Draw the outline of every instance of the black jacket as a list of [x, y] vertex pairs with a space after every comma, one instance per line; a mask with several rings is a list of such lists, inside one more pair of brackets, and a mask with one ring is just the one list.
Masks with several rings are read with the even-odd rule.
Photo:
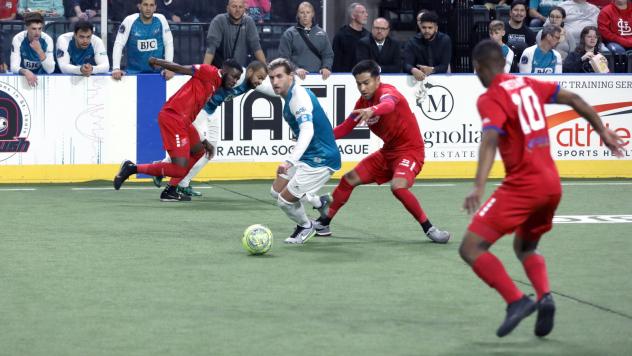
[[361, 38], [370, 35], [369, 31], [363, 28], [362, 31], [356, 31], [348, 25], [344, 25], [336, 34], [333, 41], [332, 47], [334, 54], [334, 60], [332, 68], [332, 72], [350, 72], [357, 62], [356, 58], [356, 45]]
[[404, 72], [410, 74], [412, 69], [419, 65], [431, 66], [435, 68], [435, 73], [446, 73], [450, 64], [452, 49], [451, 40], [449, 36], [441, 32], [437, 32], [436, 36], [431, 42], [424, 39], [421, 33], [418, 33], [406, 43], [403, 58]]
[[563, 63], [563, 73], [593, 73], [594, 71], [588, 60], [583, 61], [581, 57], [587, 52], [584, 51], [580, 52], [576, 51], [571, 51], [567, 56]]
[[402, 73], [402, 62], [400, 46], [399, 42], [388, 37], [386, 38], [381, 51], [379, 50], [374, 38], [370, 35], [359, 40], [356, 50], [356, 59], [359, 63], [360, 60], [371, 59], [375, 61], [380, 65], [382, 73]]

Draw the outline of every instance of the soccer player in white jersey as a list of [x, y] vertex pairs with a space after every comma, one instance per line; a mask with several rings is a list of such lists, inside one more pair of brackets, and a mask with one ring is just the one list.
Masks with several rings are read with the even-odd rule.
[[557, 25], [548, 24], [543, 27], [541, 39], [540, 43], [532, 46], [525, 49], [521, 57], [519, 65], [519, 72], [527, 74], [531, 73], [550, 74], [555, 73], [557, 74], [562, 73], [562, 59], [560, 53], [554, 49], [560, 41], [562, 28]]
[[285, 100], [283, 111], [283, 117], [297, 138], [296, 144], [290, 156], [277, 167], [277, 175], [271, 187], [271, 194], [281, 209], [297, 225], [293, 233], [284, 241], [288, 243], [303, 244], [316, 234], [314, 223], [307, 216], [301, 199], [308, 199], [316, 208], [320, 203], [320, 197], [315, 195], [330, 178], [332, 174], [341, 168], [341, 158], [335, 140], [331, 123], [314, 94], [309, 90], [296, 83], [295, 78], [295, 67], [289, 60], [282, 58], [277, 58], [268, 65], [268, 73], [274, 92]]
[[166, 69], [150, 67], [147, 60], [151, 57], [173, 61], [173, 38], [166, 18], [160, 14], [156, 14], [156, 0], [139, 0], [139, 12], [126, 17], [121, 24], [113, 48], [113, 54], [112, 77], [118, 81], [126, 73], [121, 70], [121, 61], [123, 48], [127, 48], [127, 65], [126, 72], [131, 74], [162, 72], [166, 79], [172, 78], [174, 73]]
[[62, 73], [89, 76], [93, 74], [104, 73], [109, 72], [109, 63], [106, 50], [102, 40], [97, 36], [93, 34], [93, 27], [91, 23], [87, 21], [81, 20], [75, 23], [74, 32], [64, 33], [57, 38], [56, 55], [59, 68]]
[[36, 86], [38, 81], [36, 74], [53, 73], [55, 66], [53, 51], [53, 42], [52, 38], [43, 32], [44, 20], [42, 15], [36, 12], [32, 12], [24, 15], [25, 30], [15, 35], [12, 40], [12, 47], [10, 59], [10, 69], [12, 73], [24, 75], [30, 87]]

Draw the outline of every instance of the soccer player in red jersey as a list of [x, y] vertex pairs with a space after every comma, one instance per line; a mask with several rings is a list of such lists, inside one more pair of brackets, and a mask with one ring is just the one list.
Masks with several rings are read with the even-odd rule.
[[354, 110], [346, 120], [334, 129], [335, 138], [338, 139], [348, 135], [359, 122], [366, 122], [370, 130], [384, 141], [383, 147], [362, 160], [354, 169], [344, 175], [332, 194], [333, 198], [326, 215], [319, 218], [315, 224], [318, 235], [323, 236], [331, 235], [329, 224], [337, 212], [348, 200], [354, 188], [359, 185], [373, 183], [381, 184], [390, 181], [392, 193], [421, 225], [428, 238], [437, 243], [447, 243], [450, 237], [448, 231], [442, 231], [433, 226], [413, 193], [409, 189], [413, 184], [416, 176], [421, 172], [424, 161], [424, 142], [416, 119], [403, 95], [392, 85], [381, 83], [379, 66], [374, 60], [362, 60], [352, 70], [361, 96], [356, 103]]
[[[622, 141], [615, 133], [604, 126], [596, 112], [580, 96], [561, 88], [557, 83], [540, 81], [527, 77], [504, 74], [505, 59], [500, 46], [492, 41], [486, 40], [479, 43], [473, 51], [473, 62], [477, 76], [488, 91], [479, 97], [477, 104], [482, 121], [483, 134], [480, 145], [478, 165], [473, 189], [465, 199], [463, 207], [469, 214], [474, 214], [460, 246], [459, 253], [481, 279], [497, 291], [507, 303], [506, 318], [497, 330], [497, 336], [503, 337], [512, 331], [521, 320], [538, 310], [534, 333], [540, 337], [549, 334], [553, 327], [555, 305], [552, 297], [544, 258], [536, 250], [541, 236], [552, 228], [552, 221], [562, 193], [560, 178], [550, 152], [548, 130], [543, 104], [548, 103], [568, 104], [589, 122], [608, 148], [618, 157], [622, 156]], [[537, 294], [537, 303], [518, 289], [499, 259], [488, 251], [491, 245], [504, 235], [515, 231], [514, 250]], [[484, 192], [485, 185], [498, 147], [506, 172], [505, 179], [481, 207], [480, 203]]]
[[214, 155], [214, 148], [207, 140], [201, 141], [198, 132], [192, 124], [208, 100], [220, 86], [227, 88], [234, 87], [242, 73], [242, 66], [237, 62], [230, 59], [224, 62], [221, 70], [211, 65], [201, 64], [190, 66], [185, 66], [152, 57], [149, 61], [150, 65], [160, 67], [181, 74], [192, 76], [163, 106], [158, 116], [158, 122], [164, 147], [171, 158], [171, 162], [162, 162], [136, 165], [130, 161], [124, 161], [113, 182], [116, 191], [131, 174], [141, 173], [156, 176], [170, 176], [171, 180], [161, 195], [161, 201], [190, 201], [190, 197], [177, 192], [176, 188], [181, 179], [184, 178], [196, 161], [204, 155], [205, 151], [210, 155]]

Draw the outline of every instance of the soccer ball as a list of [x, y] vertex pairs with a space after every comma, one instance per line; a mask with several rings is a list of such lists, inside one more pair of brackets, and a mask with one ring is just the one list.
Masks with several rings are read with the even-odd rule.
[[263, 254], [267, 252], [271, 249], [273, 241], [273, 235], [271, 231], [268, 227], [259, 224], [255, 224], [248, 227], [244, 232], [242, 239], [242, 245], [245, 250], [251, 254], [255, 255], [259, 255]]

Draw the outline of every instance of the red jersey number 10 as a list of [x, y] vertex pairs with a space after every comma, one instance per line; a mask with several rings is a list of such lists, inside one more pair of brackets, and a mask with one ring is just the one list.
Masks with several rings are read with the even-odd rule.
[[520, 123], [524, 134], [527, 135], [534, 131], [542, 130], [546, 126], [541, 104], [538, 97], [531, 87], [528, 86], [520, 89], [519, 94], [514, 92], [511, 96], [513, 102], [518, 108], [518, 114]]

